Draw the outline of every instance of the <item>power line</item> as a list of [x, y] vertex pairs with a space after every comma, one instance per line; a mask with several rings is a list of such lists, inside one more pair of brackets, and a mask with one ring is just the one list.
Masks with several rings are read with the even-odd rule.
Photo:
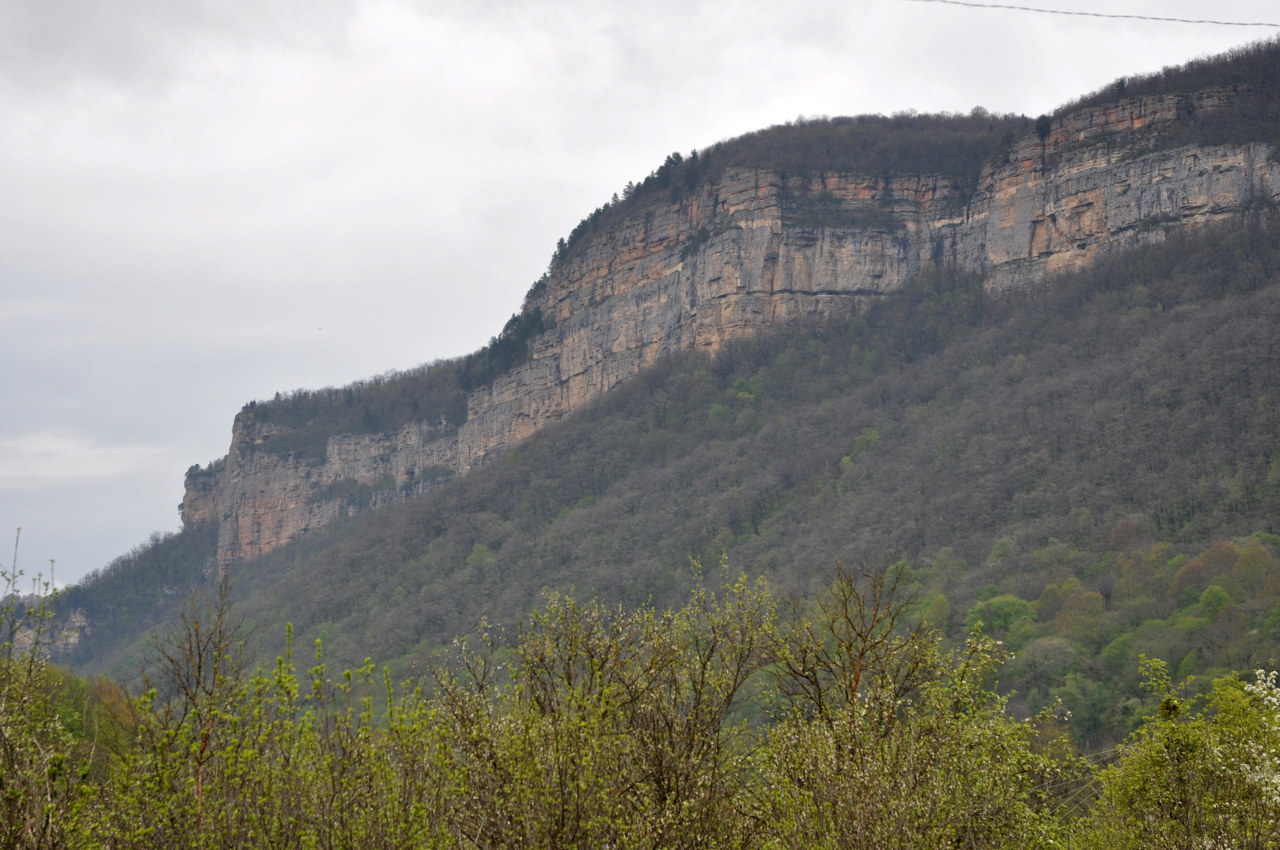
[[927, 2], [966, 7], [1023, 11], [1057, 15], [1117, 19], [1228, 26], [1280, 28], [1280, 23], [1227, 21], [1208, 19], [1196, 19], [1128, 14], [1105, 13], [1041, 8], [1007, 4], [978, 2], [971, 0], [907, 0], [907, 2]]

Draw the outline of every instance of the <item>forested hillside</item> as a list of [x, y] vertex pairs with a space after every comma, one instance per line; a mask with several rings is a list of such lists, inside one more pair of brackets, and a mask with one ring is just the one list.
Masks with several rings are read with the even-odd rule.
[[[674, 153], [648, 177], [593, 213], [558, 246], [549, 267], [490, 345], [470, 356], [333, 388], [296, 391], [249, 403], [235, 416], [226, 457], [189, 469], [181, 508], [184, 527], [217, 526], [213, 571], [241, 575], [265, 555], [353, 515], [411, 501], [521, 449], [530, 437], [616, 390], [625, 397], [643, 373], [696, 352], [760, 359], [762, 375], [739, 373], [733, 379], [765, 381], [780, 370], [748, 352], [763, 339], [823, 328], [838, 336], [851, 319], [884, 311], [883, 296], [928, 311], [945, 310], [955, 288], [1015, 295], [1043, 290], [1051, 276], [1085, 268], [1120, 252], [1167, 243], [1181, 231], [1236, 226], [1280, 205], [1280, 163], [1275, 154], [1273, 66], [1280, 60], [1280, 42], [1267, 42], [1221, 57], [1111, 87], [1109, 96], [1073, 110], [1029, 119], [985, 113], [800, 119], [711, 146], [687, 157]], [[982, 478], [983, 497], [938, 509], [931, 492], [906, 493], [892, 514], [929, 543], [986, 529], [1007, 518], [973, 508], [1013, 497], [991, 494], [999, 485], [1027, 491], [1023, 483], [1097, 438], [1086, 421], [1070, 433], [1050, 433], [1059, 423], [1027, 422], [1028, 434], [1055, 455], [983, 457], [977, 439], [991, 429], [965, 412], [944, 426], [983, 429], [951, 434], [936, 457], [911, 459], [913, 471], [938, 463], [940, 473]], [[923, 381], [962, 379], [979, 388], [969, 395], [1026, 418], [1057, 416], [1058, 398], [1032, 398], [1044, 388], [985, 399], [984, 377], [922, 370]], [[1019, 513], [1046, 517], [1083, 496], [1076, 488], [1018, 502]], [[929, 346], [930, 325], [907, 313], [898, 353], [914, 358]], [[840, 393], [866, 391], [826, 379], [801, 382], [834, 406]], [[881, 434], [884, 423], [866, 422], [867, 440], [902, 438], [917, 422], [912, 418]], [[1098, 489], [1148, 487], [1151, 470], [1111, 482], [1097, 469]], [[1150, 518], [1164, 532], [1182, 524], [1185, 505], [1169, 505]], [[903, 416], [875, 399], [861, 398], [852, 417], [880, 407], [881, 418]], [[1201, 475], [1188, 499], [1213, 498], [1213, 476]], [[752, 498], [750, 526], [770, 511], [769, 498]], [[926, 410], [935, 411], [956, 389], [935, 390]], [[1102, 414], [1124, 409], [1119, 399], [1098, 397]], [[1147, 407], [1146, 386], [1139, 384], [1128, 404]], [[997, 462], [1016, 466], [1014, 478], [989, 472]], [[885, 511], [878, 491], [861, 513]], [[799, 418], [773, 427], [777, 435], [804, 424]], [[1183, 398], [1163, 396], [1158, 406], [1180, 408]], [[899, 455], [884, 451], [862, 459], [869, 464]], [[864, 335], [856, 344], [872, 350], [882, 343]], [[1161, 376], [1168, 367], [1152, 362], [1146, 372]]]
[[[155, 537], [65, 592], [55, 604], [64, 622], [57, 657], [81, 670], [135, 681], [151, 632], [169, 629], [189, 592], [206, 592], [227, 565], [238, 610], [256, 629], [253, 644], [262, 659], [276, 656], [290, 622], [299, 646], [322, 640], [331, 665], [355, 668], [370, 658], [399, 674], [428, 666], [438, 651], [482, 622], [514, 628], [553, 591], [632, 607], [678, 605], [722, 558], [785, 600], [813, 599], [839, 570], [905, 562], [915, 614], [938, 627], [942, 647], [957, 649], [979, 624], [1015, 654], [1001, 673], [1001, 692], [1015, 715], [1063, 704], [1075, 745], [1092, 751], [1121, 741], [1150, 707], [1140, 688], [1142, 658], [1162, 657], [1175, 678], [1198, 676], [1202, 687], [1221, 672], [1280, 668], [1280, 219], [1265, 191], [1200, 228], [1155, 215], [1134, 224], [1147, 248], [1107, 254], [1085, 269], [1005, 291], [936, 257], [898, 289], [747, 338], [726, 338], [716, 350], [674, 353], [531, 436], [468, 467], [419, 466], [404, 483], [336, 478], [316, 490], [342, 507], [261, 558], [219, 560], [218, 503], [209, 499], [183, 533]], [[783, 173], [942, 174], [966, 192], [986, 164], [1006, 158], [1013, 139], [1039, 138], [1031, 172], [1048, 169], [1043, 147], [1053, 131], [1070, 155], [1064, 114], [1136, 97], [1218, 89], [1231, 94], [1203, 116], [1181, 99], [1139, 136], [1139, 151], [1258, 140], [1252, 180], [1272, 172], [1279, 41], [1118, 83], [1035, 122], [1018, 116], [881, 116], [803, 121], [754, 133], [666, 163], [589, 217], [558, 247], [551, 269], [637, 211], [679, 201], [729, 168], [768, 168]], [[552, 315], [525, 309], [475, 355], [338, 388], [292, 393], [248, 405], [239, 422], [260, 430], [236, 446], [248, 456], [279, 459], [305, 486], [308, 460], [326, 456], [335, 433], [386, 448], [373, 437], [415, 422], [424, 441], [447, 438], [467, 421], [469, 397], [556, 343]], [[809, 205], [787, 220], [792, 233], [821, 228], [825, 207]], [[708, 243], [695, 232], [669, 254], [682, 264]], [[225, 459], [188, 473], [197, 485], [228, 473]]]
[[[288, 620], [303, 646], [321, 637], [334, 664], [356, 666], [367, 656], [408, 670], [486, 616], [492, 623], [516, 623], [551, 587], [631, 605], [677, 601], [696, 579], [690, 562], [717, 563], [723, 553], [736, 568], [764, 577], [783, 596], [806, 596], [823, 586], [837, 566], [908, 560], [923, 611], [955, 642], [979, 619], [1019, 653], [1003, 680], [1017, 688], [1014, 706], [1031, 712], [1059, 697], [1073, 710], [1073, 732], [1083, 744], [1117, 740], [1135, 721], [1138, 656], [1160, 655], [1180, 674], [1276, 665], [1280, 618], [1275, 517], [1280, 515], [1280, 338], [1280, 230], [1262, 210], [1252, 220], [1123, 255], [1020, 296], [992, 298], [975, 279], [931, 273], [856, 317], [728, 347], [717, 356], [691, 355], [668, 360], [564, 423], [543, 430], [504, 458], [415, 501], [348, 521], [256, 561], [233, 578], [243, 613], [263, 627], [264, 651], [273, 655]], [[67, 608], [137, 610], [121, 599], [147, 562], [144, 551], [65, 594]], [[92, 667], [130, 668], [144, 621], [115, 616], [116, 630], [92, 633], [68, 659]]]
[[[17, 594], [19, 551], [0, 581], [0, 846], [721, 847], [1280, 847], [1280, 220], [1275, 183], [1279, 40], [1113, 85], [1050, 116], [883, 116], [793, 122], [668, 161], [582, 222], [558, 248], [542, 287], [547, 311], [526, 307], [475, 355], [337, 388], [295, 392], [245, 406], [228, 458], [189, 470], [184, 531], [154, 537], [48, 601]], [[730, 168], [889, 174], [926, 168], [945, 178], [944, 219], [958, 212], [989, 162], [1042, 176], [1087, 148], [1091, 162], [1143, 160], [1142, 180], [1025, 208], [1028, 238], [1081, 259], [1015, 285], [930, 252], [892, 287], [666, 352], [539, 421], [537, 428], [448, 466], [429, 452], [393, 470], [389, 453], [439, 445], [485, 419], [476, 399], [500, 383], [516, 395], [576, 321], [580, 353], [611, 344], [584, 316], [612, 298], [649, 311], [637, 289], [576, 288], [565, 274], [589, 246], [602, 268], [649, 237], [646, 211], [677, 203]], [[818, 243], [835, 195], [795, 193], [777, 180], [778, 232]], [[1117, 224], [1125, 239], [1091, 249], [1066, 239], [1067, 221], [1126, 196], [1137, 213]], [[306, 520], [242, 551], [231, 499], [261, 500], [237, 519], [254, 540], [284, 499]], [[651, 254], [682, 269], [716, 238], [695, 228]], [[871, 234], [910, 229], [874, 205], [841, 211], [841, 223]], [[1246, 143], [1248, 156], [1161, 155], [1180, 146]], [[1011, 181], [998, 194], [1053, 195], [1066, 183]], [[375, 480], [351, 464], [363, 454], [382, 458]], [[1197, 93], [1114, 109], [1123, 97]], [[641, 227], [623, 240], [611, 228], [621, 220]], [[249, 482], [235, 464], [265, 460]], [[1178, 190], [1177, 216], [1156, 214]]]

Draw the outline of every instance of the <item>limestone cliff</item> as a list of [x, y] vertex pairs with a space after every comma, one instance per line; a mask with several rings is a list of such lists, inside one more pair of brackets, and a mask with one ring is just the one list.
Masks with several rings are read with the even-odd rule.
[[727, 341], [798, 320], [850, 313], [863, 300], [894, 292], [910, 274], [940, 262], [981, 274], [995, 292], [1029, 285], [1049, 274], [1082, 266], [1102, 253], [1165, 239], [1171, 229], [1219, 221], [1280, 199], [1280, 168], [1268, 143], [1170, 149], [1158, 144], [1161, 129], [1194, 114], [1200, 121], [1234, 105], [1231, 90], [1130, 99], [1068, 115], [1015, 139], [985, 167], [977, 184], [928, 174], [883, 177], [827, 172], [798, 177], [758, 169], [729, 169], [673, 203], [652, 202], [567, 253], [527, 298], [523, 311], [539, 311], [547, 329], [531, 340], [528, 359], [467, 396], [465, 423], [413, 421], [387, 433], [330, 433], [322, 456], [275, 450], [283, 429], [246, 411], [237, 417], [226, 462], [188, 472], [184, 521], [219, 523], [219, 562], [223, 568], [259, 555], [349, 512], [407, 499], [467, 470], [614, 387], [667, 353], [692, 349], [714, 350]]

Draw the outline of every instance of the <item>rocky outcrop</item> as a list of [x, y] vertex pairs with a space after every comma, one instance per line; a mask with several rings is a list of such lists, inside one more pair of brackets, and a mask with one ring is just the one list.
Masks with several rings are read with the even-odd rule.
[[349, 512], [409, 498], [471, 468], [611, 389], [667, 353], [692, 349], [715, 350], [726, 342], [798, 320], [848, 314], [866, 299], [892, 293], [912, 274], [940, 262], [984, 275], [989, 289], [1000, 291], [1030, 285], [1048, 274], [1081, 267], [1104, 253], [1165, 239], [1171, 229], [1219, 221], [1260, 203], [1272, 206], [1280, 197], [1280, 169], [1268, 144], [1167, 149], [1157, 146], [1160, 129], [1194, 112], [1201, 118], [1233, 105], [1230, 91], [1215, 91], [1137, 99], [1077, 112], [1016, 140], [983, 173], [977, 187], [932, 175], [884, 177], [830, 173], [798, 178], [760, 170], [730, 170], [677, 203], [652, 204], [563, 258], [548, 279], [529, 294], [524, 310], [540, 310], [548, 330], [532, 340], [530, 360], [470, 395], [463, 425], [411, 423], [390, 434], [332, 434], [322, 460], [267, 450], [273, 427], [245, 415], [237, 418], [225, 466], [188, 473], [184, 518], [188, 523], [219, 522], [219, 563], [224, 567], [252, 558]]

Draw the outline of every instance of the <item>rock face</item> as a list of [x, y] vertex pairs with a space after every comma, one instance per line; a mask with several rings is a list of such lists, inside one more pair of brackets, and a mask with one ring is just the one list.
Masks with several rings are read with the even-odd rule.
[[260, 450], [279, 430], [244, 413], [237, 417], [226, 462], [188, 472], [184, 522], [218, 522], [220, 568], [257, 557], [343, 514], [398, 501], [428, 490], [451, 472], [460, 474], [597, 397], [670, 352], [693, 349], [714, 350], [726, 342], [797, 320], [849, 314], [864, 300], [893, 292], [911, 274], [941, 262], [984, 275], [990, 290], [1027, 287], [1051, 273], [1079, 268], [1106, 252], [1164, 240], [1171, 229], [1221, 221], [1255, 205], [1280, 201], [1280, 169], [1268, 144], [1163, 149], [1154, 144], [1160, 130], [1194, 112], [1201, 120], [1233, 105], [1230, 91], [1214, 91], [1134, 99], [1069, 115], [1020, 139], [983, 172], [976, 189], [930, 174], [887, 178], [831, 173], [798, 179], [762, 170], [731, 170], [678, 203], [650, 206], [565, 257], [526, 300], [525, 311], [540, 310], [549, 330], [530, 341], [531, 359], [469, 395], [466, 423], [454, 428], [413, 421], [393, 433], [329, 435], [323, 459]]

